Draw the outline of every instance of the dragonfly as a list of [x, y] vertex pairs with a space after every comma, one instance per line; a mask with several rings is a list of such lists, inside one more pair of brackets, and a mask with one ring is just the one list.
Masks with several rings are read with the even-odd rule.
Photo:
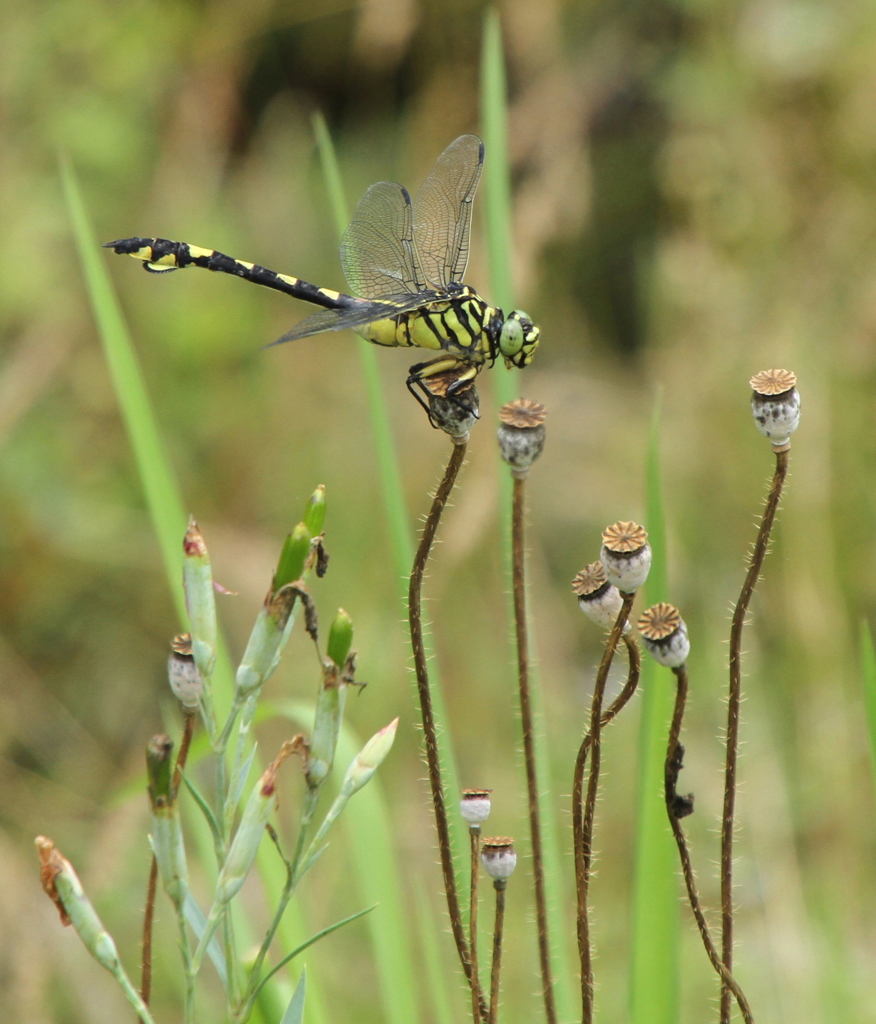
[[142, 261], [145, 271], [162, 274], [192, 266], [236, 276], [324, 308], [301, 321], [273, 344], [279, 344], [326, 332], [351, 328], [370, 343], [386, 347], [415, 347], [439, 353], [433, 358], [410, 366], [407, 387], [428, 412], [429, 395], [439, 392], [449, 398], [469, 388], [481, 370], [501, 357], [508, 368], [529, 366], [540, 341], [540, 329], [525, 312], [514, 310], [506, 315], [462, 281], [468, 261], [473, 202], [484, 162], [484, 144], [478, 136], [466, 133], [455, 140], [441, 154], [413, 200], [403, 185], [385, 181], [370, 186], [361, 199], [340, 244], [340, 263], [351, 293], [340, 292], [205, 248], [161, 238], [128, 238], [105, 243], [105, 247]]

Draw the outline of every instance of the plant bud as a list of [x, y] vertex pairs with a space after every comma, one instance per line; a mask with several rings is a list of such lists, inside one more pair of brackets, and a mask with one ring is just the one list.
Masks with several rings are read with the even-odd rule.
[[35, 840], [41, 865], [41, 883], [44, 890], [57, 907], [64, 925], [72, 925], [91, 955], [103, 966], [115, 975], [122, 969], [114, 941], [106, 930], [85, 893], [73, 867], [61, 854], [50, 839], [40, 835]]
[[672, 668], [677, 668], [686, 662], [690, 649], [686, 626], [677, 609], [668, 603], [660, 602], [645, 611], [638, 620], [638, 628], [643, 638], [645, 647], [659, 664]]
[[285, 541], [272, 582], [272, 591], [276, 591], [286, 584], [302, 579], [306, 562], [311, 550], [311, 535], [306, 523], [299, 523]]
[[462, 799], [460, 803], [460, 813], [464, 820], [471, 826], [480, 826], [489, 816], [491, 810], [490, 789], [464, 789], [462, 793]]
[[269, 593], [255, 623], [235, 677], [236, 693], [239, 699], [246, 698], [258, 691], [277, 666], [288, 638], [287, 628], [300, 588], [292, 584], [286, 584], [277, 590]]
[[344, 671], [352, 642], [353, 628], [350, 616], [340, 608], [330, 629], [327, 652], [329, 660], [323, 670], [323, 678], [318, 697], [306, 774], [307, 783], [312, 789], [323, 783], [331, 770], [336, 750], [346, 697], [346, 687], [349, 680], [345, 678]]
[[623, 593], [634, 593], [647, 580], [652, 558], [652, 553], [644, 528], [633, 522], [619, 521], [606, 529], [603, 534], [603, 546], [600, 553], [600, 557], [607, 579]]
[[147, 746], [146, 756], [151, 810], [151, 832], [152, 846], [162, 883], [169, 896], [178, 908], [182, 905], [188, 890], [188, 872], [180, 817], [173, 787], [173, 743], [167, 735], [157, 735], [152, 738]]
[[796, 377], [793, 372], [782, 369], [771, 369], [759, 373], [749, 381], [753, 390], [751, 402], [752, 410], [758, 430], [772, 442], [774, 450], [779, 451], [787, 450], [790, 445], [790, 435], [797, 429], [800, 419], [800, 397], [796, 387]]
[[340, 795], [348, 799], [365, 785], [388, 754], [394, 742], [399, 719], [397, 718], [371, 737], [350, 764], [341, 787]]
[[193, 656], [201, 672], [207, 676], [211, 675], [215, 664], [217, 645], [217, 625], [214, 588], [210, 560], [206, 545], [194, 517], [190, 517], [183, 544], [184, 555], [183, 576], [186, 603], [191, 629]]
[[465, 381], [459, 389], [448, 395], [449, 387], [459, 381], [460, 371], [454, 370], [423, 378], [422, 383], [429, 394], [429, 407], [430, 419], [433, 425], [449, 434], [455, 443], [466, 443], [470, 431], [479, 417], [479, 396], [473, 381]]
[[304, 512], [303, 521], [312, 538], [320, 535], [323, 531], [326, 513], [325, 485], [320, 484], [316, 489], [309, 500]]
[[498, 431], [498, 438], [502, 458], [511, 468], [515, 476], [525, 477], [531, 465], [541, 454], [544, 446], [546, 410], [544, 406], [537, 402], [521, 398], [502, 406], [498, 413], [500, 424]]
[[[599, 560], [587, 566], [576, 575], [572, 582], [572, 590], [578, 597], [579, 608], [596, 624], [608, 629], [613, 627], [622, 608], [623, 600], [618, 589], [608, 582], [603, 565]], [[624, 631], [629, 631], [630, 625], [626, 623]]]
[[481, 860], [485, 870], [489, 876], [495, 880], [507, 880], [516, 868], [517, 856], [513, 846], [513, 840], [508, 837], [494, 837], [484, 839], [481, 848]]
[[228, 903], [241, 888], [254, 862], [266, 825], [278, 806], [277, 783], [277, 773], [280, 766], [290, 755], [300, 749], [301, 737], [284, 742], [278, 755], [261, 776], [248, 799], [218, 879], [216, 891], [216, 903], [221, 904]]
[[203, 691], [203, 679], [195, 663], [192, 648], [191, 634], [186, 633], [176, 635], [171, 643], [172, 652], [168, 661], [168, 674], [170, 686], [174, 694], [186, 711], [196, 710]]

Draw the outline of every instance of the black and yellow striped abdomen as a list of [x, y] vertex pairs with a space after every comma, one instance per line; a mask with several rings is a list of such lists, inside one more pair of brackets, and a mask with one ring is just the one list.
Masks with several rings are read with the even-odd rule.
[[117, 253], [129, 255], [142, 261], [145, 269], [153, 273], [164, 273], [192, 266], [232, 275], [330, 309], [344, 309], [356, 305], [358, 300], [353, 297], [334, 290], [322, 288], [298, 278], [275, 272], [260, 265], [238, 260], [218, 251], [161, 238], [141, 238], [137, 237], [105, 243]]

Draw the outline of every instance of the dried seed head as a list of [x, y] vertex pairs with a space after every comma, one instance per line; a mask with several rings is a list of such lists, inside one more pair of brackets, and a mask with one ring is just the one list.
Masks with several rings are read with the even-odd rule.
[[644, 611], [638, 622], [638, 627], [648, 651], [660, 664], [673, 668], [680, 667], [688, 658], [690, 647], [686, 625], [675, 607], [665, 602], [661, 602]]
[[600, 556], [608, 581], [622, 592], [633, 593], [646, 581], [651, 564], [652, 552], [647, 540], [647, 532], [639, 525], [630, 521], [620, 521], [606, 528], [603, 534], [603, 545]]
[[[572, 582], [572, 590], [578, 597], [579, 608], [596, 624], [608, 629], [613, 626], [621, 609], [623, 600], [618, 589], [609, 582], [605, 574], [604, 567], [599, 560], [587, 566], [576, 575]], [[628, 623], [624, 632], [629, 630]]]
[[448, 371], [421, 379], [421, 383], [428, 393], [430, 418], [434, 426], [447, 432], [456, 443], [466, 443], [469, 433], [479, 417], [479, 396], [473, 381], [459, 379], [466, 369]]
[[491, 802], [490, 798], [491, 790], [487, 789], [464, 789], [462, 793], [462, 799], [460, 803], [460, 813], [464, 820], [471, 826], [480, 826], [489, 816], [491, 809]]
[[517, 855], [513, 846], [513, 840], [508, 837], [494, 837], [484, 839], [481, 848], [481, 861], [488, 875], [497, 880], [506, 880], [514, 871], [517, 861]]
[[515, 476], [525, 476], [532, 463], [539, 457], [544, 447], [546, 410], [543, 405], [534, 401], [521, 398], [505, 405], [499, 411], [500, 426], [498, 432], [498, 438], [502, 458], [511, 468]]
[[186, 633], [176, 635], [171, 642], [171, 654], [168, 661], [168, 675], [171, 688], [174, 694], [186, 710], [193, 710], [197, 708], [203, 691], [203, 680], [193, 657], [191, 635]]
[[774, 450], [779, 451], [787, 450], [790, 445], [790, 435], [798, 428], [800, 417], [800, 396], [796, 386], [796, 377], [793, 372], [782, 369], [771, 369], [759, 373], [750, 380], [752, 391], [751, 406], [757, 429], [772, 442]]

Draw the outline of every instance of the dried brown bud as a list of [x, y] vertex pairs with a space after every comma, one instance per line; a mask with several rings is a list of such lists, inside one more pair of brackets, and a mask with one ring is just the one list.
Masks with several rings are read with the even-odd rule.
[[473, 381], [462, 379], [468, 368], [462, 368], [422, 378], [421, 382], [429, 397], [429, 415], [433, 426], [444, 431], [451, 436], [455, 443], [466, 443], [469, 433], [479, 417], [479, 396]]

